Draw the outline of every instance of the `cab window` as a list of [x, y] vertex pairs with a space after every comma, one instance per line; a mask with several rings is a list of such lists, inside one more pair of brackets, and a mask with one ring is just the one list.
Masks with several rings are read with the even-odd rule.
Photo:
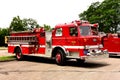
[[77, 27], [70, 27], [69, 30], [70, 36], [78, 36], [78, 34]]
[[55, 36], [62, 36], [62, 28], [58, 28], [56, 31]]

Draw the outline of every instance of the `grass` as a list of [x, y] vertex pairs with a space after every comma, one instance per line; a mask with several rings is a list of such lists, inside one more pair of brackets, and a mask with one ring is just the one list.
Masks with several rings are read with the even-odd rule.
[[9, 61], [17, 59], [14, 57], [16, 56], [1, 56], [0, 59], [0, 61], [4, 62], [2, 61]]
[[5, 47], [0, 47], [0, 50], [7, 50], [9, 48]]

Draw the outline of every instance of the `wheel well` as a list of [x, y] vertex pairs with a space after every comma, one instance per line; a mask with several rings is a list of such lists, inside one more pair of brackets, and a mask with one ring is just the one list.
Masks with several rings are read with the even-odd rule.
[[14, 50], [14, 53], [22, 51], [21, 50], [19, 46], [18, 46], [16, 46]]
[[65, 53], [65, 51], [60, 47], [55, 47], [52, 52], [52, 57], [55, 57], [57, 50], [60, 50]]

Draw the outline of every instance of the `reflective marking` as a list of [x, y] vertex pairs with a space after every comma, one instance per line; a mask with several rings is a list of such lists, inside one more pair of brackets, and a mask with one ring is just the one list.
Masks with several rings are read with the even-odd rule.
[[[79, 49], [77, 48], [81, 49], [84, 49], [84, 46], [62, 46], [65, 48], [74, 49]], [[56, 47], [57, 47], [57, 45], [55, 46], [54, 44], [53, 48]]]
[[47, 46], [43, 45], [39, 45], [40, 47], [45, 48]]
[[[86, 47], [82, 46], [61, 46], [62, 47], [72, 49], [84, 49]], [[35, 47], [35, 45], [21, 45], [22, 48], [23, 47]], [[98, 48], [99, 46], [98, 45], [94, 45], [90, 46], [88, 45], [89, 48]], [[19, 44], [8, 44], [8, 46], [20, 46]], [[47, 47], [44, 45], [39, 45], [39, 48], [43, 47], [41, 48], [43, 48]], [[55, 45], [51, 47], [54, 48], [58, 46], [59, 46], [61, 45]]]
[[35, 47], [35, 45], [21, 45], [21, 47]]
[[21, 46], [18, 44], [8, 44], [8, 46]]
[[[21, 45], [21, 47], [34, 47], [36, 45]], [[8, 46], [15, 46], [13, 47], [17, 46], [20, 46], [20, 44], [8, 44]]]
[[[63, 47], [71, 49], [84, 49], [86, 47], [82, 46], [63, 46]], [[91, 45], [93, 46], [88, 45], [89, 48], [98, 48], [100, 46], [96, 45]], [[54, 44], [53, 48], [56, 47], [57, 47], [57, 45], [55, 46]]]
[[91, 45], [93, 46], [89, 46], [89, 48], [98, 48], [100, 46], [96, 45]]
[[74, 49], [79, 48], [80, 49], [84, 49], [84, 46], [63, 46], [66, 48]]

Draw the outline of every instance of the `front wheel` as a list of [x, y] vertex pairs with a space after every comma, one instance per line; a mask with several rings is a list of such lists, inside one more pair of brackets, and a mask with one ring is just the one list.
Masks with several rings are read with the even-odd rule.
[[57, 50], [55, 58], [57, 64], [60, 65], [64, 65], [66, 60], [65, 59], [65, 53], [61, 50]]
[[111, 58], [115, 55], [114, 54], [110, 54], [109, 52], [109, 58]]

